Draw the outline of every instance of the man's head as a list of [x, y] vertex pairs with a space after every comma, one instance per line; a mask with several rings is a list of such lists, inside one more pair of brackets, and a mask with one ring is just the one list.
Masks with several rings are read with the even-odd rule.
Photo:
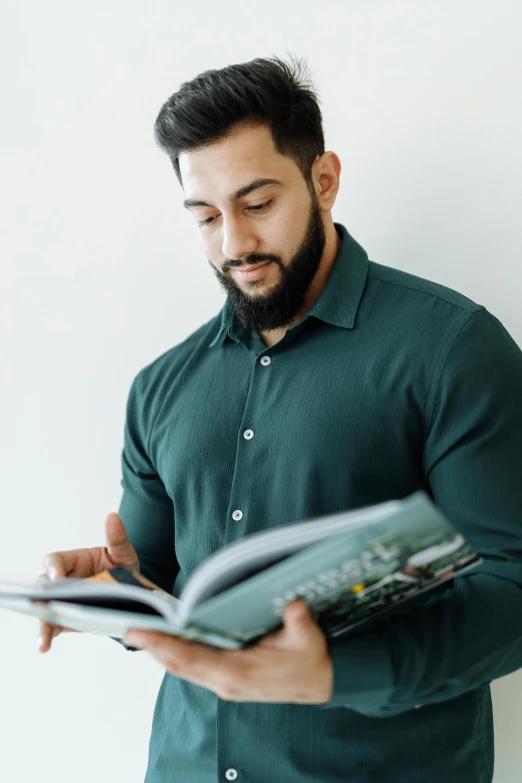
[[[155, 124], [155, 137], [158, 144], [169, 156], [186, 196], [185, 205], [197, 220], [204, 249], [220, 283], [228, 295], [241, 322], [249, 329], [260, 331], [275, 329], [291, 323], [300, 310], [321, 262], [328, 231], [334, 231], [330, 213], [338, 188], [340, 164], [336, 154], [325, 152], [320, 110], [315, 95], [300, 75], [301, 64], [294, 69], [275, 57], [227, 67], [218, 71], [209, 71], [184, 84], [162, 107]], [[253, 267], [264, 263], [264, 267], [254, 274]], [[240, 272], [252, 268], [248, 276]]]

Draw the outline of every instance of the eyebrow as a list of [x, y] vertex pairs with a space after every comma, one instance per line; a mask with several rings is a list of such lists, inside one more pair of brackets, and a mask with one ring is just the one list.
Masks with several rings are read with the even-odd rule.
[[[228, 197], [230, 202], [233, 203], [259, 188], [270, 185], [282, 187], [284, 183], [278, 179], [270, 178], [259, 178], [244, 186]], [[201, 206], [214, 207], [214, 205], [204, 201], [195, 199], [186, 199], [183, 203], [184, 208], [188, 208]]]

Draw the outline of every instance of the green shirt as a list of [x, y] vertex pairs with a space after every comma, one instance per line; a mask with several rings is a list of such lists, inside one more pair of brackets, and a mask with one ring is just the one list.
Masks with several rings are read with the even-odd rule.
[[446, 287], [368, 260], [367, 254], [340, 224], [335, 225], [343, 243], [321, 295], [307, 315], [271, 347], [238, 324], [228, 299], [219, 314], [138, 373], [129, 392], [124, 440], [121, 515], [145, 575], [178, 596], [190, 573], [212, 552], [247, 534], [324, 514], [403, 497], [423, 488], [484, 559], [477, 571], [457, 577], [449, 587], [400, 617], [373, 625], [356, 636], [328, 641], [334, 669], [333, 699], [326, 705], [303, 705], [226, 701], [202, 687], [166, 673], [154, 713], [146, 783], [218, 783], [227, 779], [247, 782], [322, 783], [485, 783], [492, 780], [494, 752], [490, 681], [522, 667], [522, 353], [500, 322], [482, 306]]

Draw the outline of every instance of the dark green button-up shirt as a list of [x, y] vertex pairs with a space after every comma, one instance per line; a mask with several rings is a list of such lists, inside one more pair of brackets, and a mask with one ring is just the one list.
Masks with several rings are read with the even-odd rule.
[[307, 315], [271, 347], [238, 324], [228, 299], [220, 313], [138, 373], [129, 392], [124, 440], [121, 515], [145, 575], [178, 596], [190, 573], [211, 553], [248, 533], [404, 496], [423, 488], [483, 558], [483, 564], [400, 617], [374, 624], [356, 635], [328, 641], [334, 669], [333, 699], [326, 705], [302, 705], [224, 701], [206, 689], [166, 673], [154, 714], [146, 783], [215, 783], [228, 780], [249, 783], [320, 781], [324, 783], [484, 783], [491, 781], [494, 755], [490, 681], [522, 667], [522, 352], [499, 321], [482, 306], [448, 288], [373, 262], [342, 225], [335, 224], [343, 243], [321, 294]]

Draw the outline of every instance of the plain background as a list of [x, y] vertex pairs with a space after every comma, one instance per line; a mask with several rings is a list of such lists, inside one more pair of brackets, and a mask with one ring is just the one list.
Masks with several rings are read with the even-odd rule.
[[[342, 159], [341, 190], [333, 214], [368, 251], [371, 259], [444, 283], [488, 307], [522, 345], [521, 284], [522, 194], [520, 2], [502, 0], [374, 1], [233, 3], [93, 0], [86, 5], [55, 0], [3, 0], [0, 12], [0, 183], [0, 397], [0, 578], [32, 581], [41, 571], [41, 560], [48, 551], [104, 544], [103, 520], [120, 502], [120, 458], [127, 393], [135, 373], [219, 311], [225, 299], [200, 248], [196, 227], [181, 205], [182, 194], [166, 156], [155, 145], [151, 131], [160, 106], [181, 84], [201, 71], [272, 54], [305, 56], [322, 101], [327, 146]], [[163, 671], [146, 653], [128, 653], [108, 639], [80, 634], [61, 637], [47, 656], [36, 653], [34, 620], [0, 613], [0, 780], [17, 783], [38, 779], [57, 783], [120, 780], [139, 783], [144, 777], [152, 712]], [[522, 672], [493, 683], [496, 730], [496, 783], [512, 783], [521, 776]]]

